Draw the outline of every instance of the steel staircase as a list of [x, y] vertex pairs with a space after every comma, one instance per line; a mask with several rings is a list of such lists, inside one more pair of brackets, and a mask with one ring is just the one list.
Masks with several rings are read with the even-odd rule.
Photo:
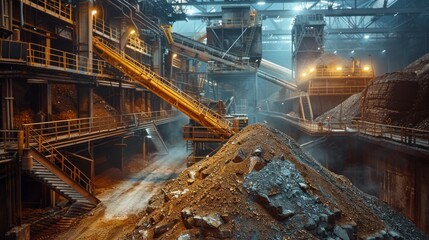
[[[51, 189], [66, 198], [72, 202], [76, 202], [93, 206], [94, 207], [100, 202], [91, 192], [90, 183], [89, 179], [79, 170], [67, 160], [66, 164], [62, 164], [58, 161], [51, 161], [41, 153], [34, 148], [30, 148], [27, 156], [31, 156], [29, 167], [24, 165], [23, 169], [31, 176], [46, 184]], [[71, 179], [70, 175], [74, 176]]]
[[92, 180], [87, 176], [47, 141], [35, 130], [31, 128], [26, 128], [26, 133], [27, 137], [25, 145], [26, 149], [22, 168], [25, 171], [31, 176], [45, 183], [54, 191], [63, 196], [72, 202], [77, 202], [91, 204], [95, 207], [100, 202], [92, 193]]
[[300, 94], [300, 104], [302, 116], [301, 116], [303, 120], [311, 121], [313, 120], [313, 116], [311, 104], [310, 99], [308, 94]]
[[244, 56], [246, 57], [249, 56], [250, 49], [252, 45], [254, 36], [256, 31], [256, 27], [254, 26], [248, 26], [251, 28], [251, 32], [246, 36], [245, 41], [245, 49], [243, 55]]
[[151, 137], [152, 142], [154, 145], [157, 151], [156, 155], [157, 154], [160, 155], [168, 155], [169, 152], [167, 147], [161, 136], [158, 131], [156, 126], [153, 122], [146, 130]]
[[215, 133], [228, 138], [235, 134], [231, 127], [231, 123], [220, 115], [205, 106], [181, 90], [166, 79], [160, 76], [145, 66], [124, 53], [117, 50], [107, 42], [99, 38], [95, 37], [93, 40], [93, 44], [99, 56], [135, 81], [167, 102], [179, 110], [198, 123], [210, 129]]

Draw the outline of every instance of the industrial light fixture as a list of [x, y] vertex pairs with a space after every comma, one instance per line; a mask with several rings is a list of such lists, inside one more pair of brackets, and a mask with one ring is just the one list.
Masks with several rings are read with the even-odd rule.
[[314, 72], [315, 68], [310, 68], [310, 72]]
[[396, 12], [394, 15], [395, 18], [399, 13], [400, 12]]
[[334, 54], [337, 54], [337, 50], [336, 51], [335, 49]]
[[353, 50], [352, 49], [351, 54], [354, 54], [356, 52]]
[[338, 71], [341, 71], [343, 69], [341, 68], [343, 67], [340, 66], [336, 67], [337, 72]]
[[307, 76], [307, 73], [303, 72], [305, 73], [302, 73], [303, 78], [304, 77]]
[[133, 28], [130, 32], [131, 35], [135, 34], [136, 32]]
[[365, 39], [369, 39], [371, 37], [368, 35], [364, 35], [364, 36]]
[[178, 56], [177, 55], [175, 52], [172, 57], [174, 58]]
[[259, 1], [258, 0], [257, 5], [263, 5], [267, 2], [263, 1]]
[[367, 65], [366, 64], [363, 68], [364, 71], [369, 71], [370, 69], [371, 68]]
[[380, 52], [384, 53], [386, 52], [386, 51], [385, 49]]
[[294, 9], [295, 11], [299, 11], [303, 10], [303, 7], [301, 6], [295, 6]]
[[95, 9], [94, 8], [91, 12], [92, 17], [93, 16], [97, 14], [97, 10]]

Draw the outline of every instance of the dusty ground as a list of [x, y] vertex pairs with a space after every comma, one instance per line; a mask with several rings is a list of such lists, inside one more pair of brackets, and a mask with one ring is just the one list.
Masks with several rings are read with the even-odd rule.
[[154, 156], [149, 162], [144, 162], [141, 155], [135, 156], [133, 160], [127, 163], [122, 173], [119, 169], [110, 169], [97, 178], [95, 182], [96, 188], [96, 196], [102, 201], [102, 205], [97, 208], [87, 217], [82, 220], [68, 231], [55, 237], [55, 239], [115, 239], [129, 232], [134, 228], [140, 217], [140, 212], [145, 209], [149, 198], [164, 185], [166, 181], [177, 176], [185, 167], [185, 160], [186, 155], [185, 150], [176, 148], [171, 150], [170, 155], [166, 156]]

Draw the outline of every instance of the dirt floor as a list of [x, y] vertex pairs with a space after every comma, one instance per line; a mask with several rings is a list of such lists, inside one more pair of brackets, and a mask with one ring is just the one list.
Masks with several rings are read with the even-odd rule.
[[109, 169], [97, 178], [95, 182], [96, 188], [95, 192], [97, 197], [102, 201], [101, 205], [68, 231], [55, 237], [55, 239], [83, 239], [87, 240], [96, 239], [116, 239], [133, 230], [136, 224], [141, 217], [140, 212], [146, 208], [148, 199], [164, 185], [166, 181], [176, 177], [186, 166], [185, 161], [186, 153], [184, 148], [175, 148], [170, 151], [170, 155], [166, 156], [154, 156], [147, 162], [143, 161], [141, 154], [134, 156], [132, 160], [127, 162], [123, 171], [116, 169]]

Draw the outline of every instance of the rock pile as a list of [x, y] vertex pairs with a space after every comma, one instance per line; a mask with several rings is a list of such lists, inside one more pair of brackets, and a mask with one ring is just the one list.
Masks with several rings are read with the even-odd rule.
[[361, 107], [362, 93], [356, 93], [348, 98], [339, 105], [335, 107], [327, 112], [319, 116], [314, 120], [317, 122], [321, 122], [326, 121], [328, 117], [332, 119], [334, 120], [332, 121], [340, 121], [340, 119], [344, 122], [349, 122], [355, 118], [360, 117], [361, 115]]
[[378, 123], [417, 128], [418, 129], [429, 130], [429, 109], [426, 104], [429, 102], [429, 54], [426, 55], [412, 63], [401, 71], [391, 73], [387, 73], [372, 80], [364, 91], [358, 94], [353, 95], [342, 103], [316, 119], [316, 121], [324, 121], [327, 116], [332, 116], [338, 120], [340, 116], [340, 109], [343, 116], [343, 120], [349, 121], [354, 117], [358, 117], [362, 116], [362, 120]]
[[427, 238], [415, 228], [413, 224], [378, 200], [363, 193], [352, 185], [350, 181], [344, 177], [333, 174], [304, 153], [292, 139], [280, 132], [262, 125], [251, 125], [233, 137], [213, 156], [188, 168], [175, 179], [167, 183], [160, 193], [151, 198], [145, 216], [139, 223], [134, 231], [125, 237], [129, 239], [303, 239], [424, 239]]

